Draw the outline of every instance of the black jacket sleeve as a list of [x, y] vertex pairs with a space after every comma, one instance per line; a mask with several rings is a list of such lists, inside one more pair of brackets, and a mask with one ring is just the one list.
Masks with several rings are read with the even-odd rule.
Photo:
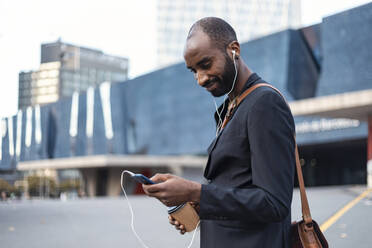
[[238, 219], [251, 222], [276, 222], [281, 221], [289, 215], [290, 211], [293, 190], [295, 163], [294, 121], [288, 106], [282, 97], [277, 93], [270, 90], [261, 95], [254, 104], [249, 113], [246, 125], [248, 135], [251, 157], [252, 179], [252, 183], [251, 187], [241, 188], [228, 188], [220, 186], [214, 184], [202, 185], [200, 209], [200, 217], [203, 219], [223, 218], [234, 219]]

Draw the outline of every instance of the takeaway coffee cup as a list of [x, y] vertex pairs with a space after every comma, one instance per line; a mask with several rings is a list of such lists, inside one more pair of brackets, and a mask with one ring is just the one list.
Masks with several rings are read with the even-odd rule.
[[197, 213], [194, 208], [189, 204], [191, 203], [186, 203], [177, 206], [171, 207], [168, 208], [168, 214], [170, 215], [180, 223], [185, 226], [186, 232], [189, 232], [194, 230], [197, 226], [199, 222], [199, 217]]

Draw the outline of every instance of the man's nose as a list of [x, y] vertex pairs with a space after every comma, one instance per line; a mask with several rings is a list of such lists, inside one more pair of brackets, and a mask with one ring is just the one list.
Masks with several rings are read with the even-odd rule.
[[207, 84], [206, 83], [208, 80], [209, 79], [207, 74], [202, 72], [197, 72], [195, 75], [195, 77], [199, 85], [203, 87]]

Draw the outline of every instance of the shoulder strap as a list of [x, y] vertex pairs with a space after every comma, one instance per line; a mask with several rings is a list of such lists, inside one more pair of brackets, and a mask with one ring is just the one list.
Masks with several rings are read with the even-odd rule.
[[[312, 223], [312, 219], [309, 206], [304, 183], [299, 157], [298, 148], [297, 146], [295, 134], [294, 133], [295, 147], [295, 152], [296, 168], [299, 185], [301, 198], [301, 202], [303, 219], [306, 224], [310, 224]], [[286, 101], [283, 95], [282, 95], [280, 91], [271, 85], [269, 84], [264, 83], [260, 83], [255, 85], [254, 85], [245, 91], [238, 97], [236, 101], [229, 105], [229, 107], [223, 123], [221, 129], [223, 129], [231, 119], [232, 111], [241, 103], [243, 99], [256, 89], [259, 87], [263, 87], [264, 86], [269, 87], [273, 89], [279, 93], [283, 98]]]

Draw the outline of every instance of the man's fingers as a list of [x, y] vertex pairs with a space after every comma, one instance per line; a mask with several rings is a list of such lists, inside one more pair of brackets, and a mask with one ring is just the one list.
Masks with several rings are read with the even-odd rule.
[[148, 195], [150, 194], [148, 191], [148, 189], [149, 185], [142, 184], [142, 187], [145, 193]]
[[150, 179], [155, 182], [158, 183], [163, 182], [167, 180], [173, 176], [170, 174], [163, 174], [157, 173], [159, 174], [156, 174], [152, 177]]
[[186, 230], [184, 225], [180, 223], [171, 216], [170, 215], [168, 216], [169, 222], [169, 223], [175, 226], [176, 230], [179, 230], [182, 235], [186, 233]]
[[144, 185], [142, 186], [144, 190], [147, 194], [151, 194], [159, 192], [163, 190], [163, 187], [160, 182], [159, 184], [148, 185]]
[[147, 186], [143, 186], [143, 188], [145, 192], [148, 196], [157, 198], [159, 200], [165, 205], [169, 207], [173, 206], [175, 205], [171, 198], [167, 195], [170, 195], [164, 190], [164, 186], [160, 182], [159, 184]]
[[185, 226], [171, 216], [168, 217], [170, 223], [180, 228], [181, 229], [185, 228], [183, 227]]
[[199, 207], [199, 203], [197, 202], [189, 202], [190, 205], [195, 208], [198, 207]]
[[175, 225], [175, 227], [176, 229], [181, 231], [184, 230], [185, 230], [185, 229], [184, 225], [180, 224], [179, 225]]
[[168, 220], [169, 218], [169, 223], [173, 225], [177, 225], [175, 223], [176, 221], [173, 217], [169, 215]]
[[182, 235], [186, 233], [186, 230], [183, 224], [182, 226], [181, 224], [180, 228], [180, 232]]

